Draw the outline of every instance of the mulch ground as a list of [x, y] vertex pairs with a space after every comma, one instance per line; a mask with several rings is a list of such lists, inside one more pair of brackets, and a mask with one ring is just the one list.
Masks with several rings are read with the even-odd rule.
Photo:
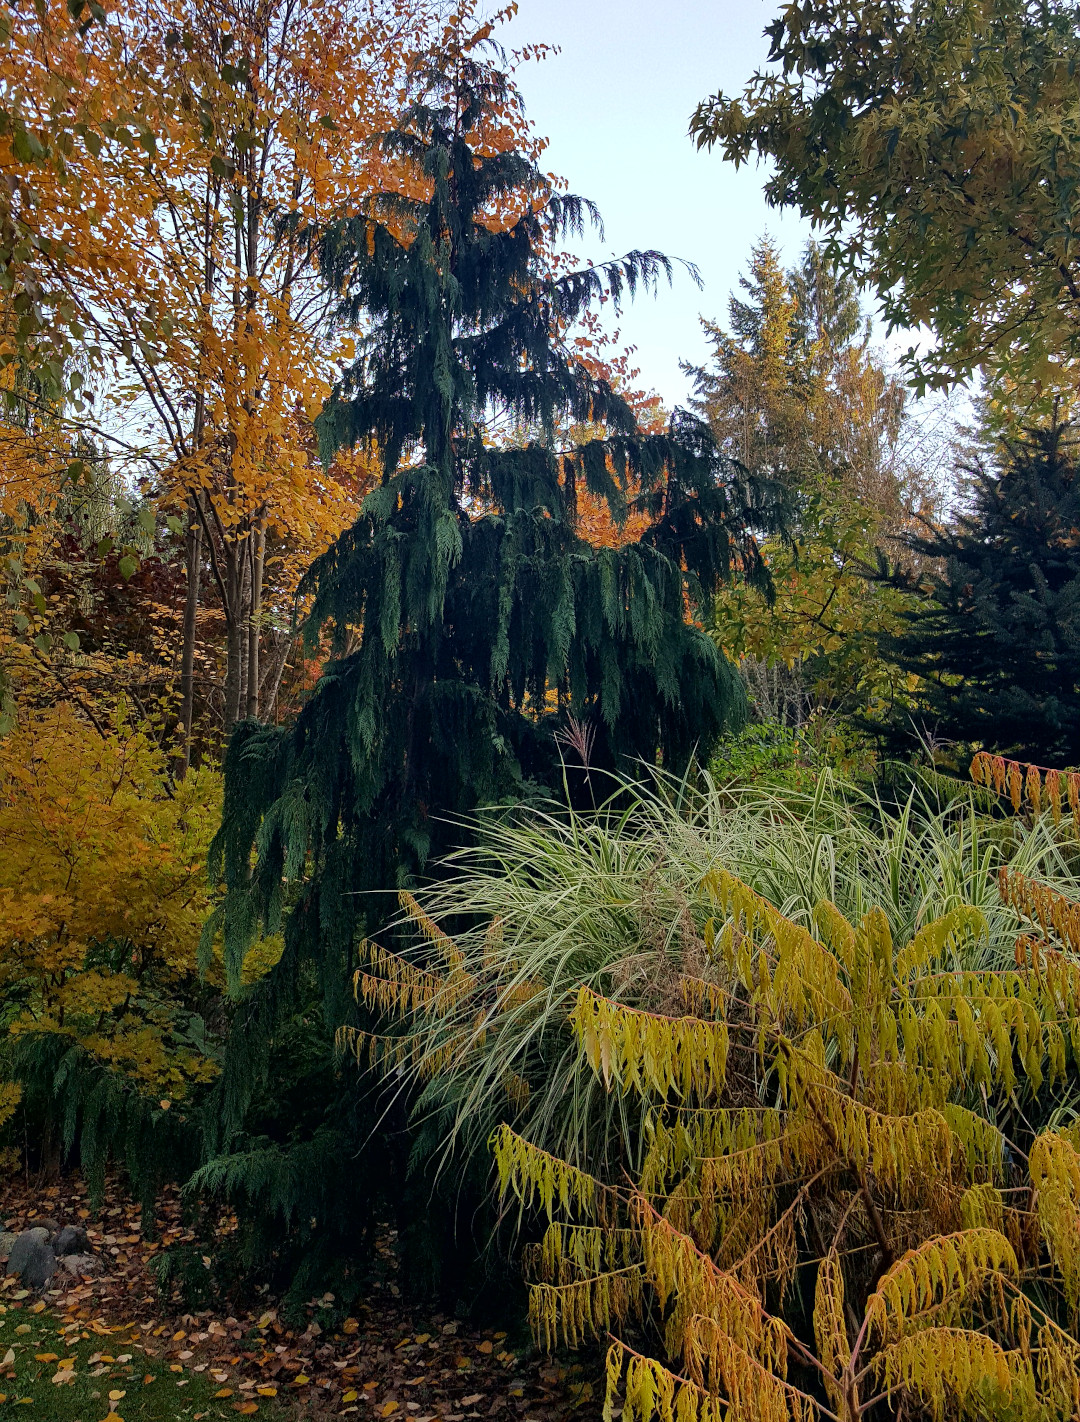
[[101, 1277], [70, 1279], [58, 1270], [51, 1289], [38, 1299], [11, 1278], [0, 1280], [0, 1301], [9, 1308], [47, 1309], [80, 1333], [100, 1336], [103, 1356], [122, 1348], [164, 1361], [175, 1373], [207, 1373], [218, 1386], [215, 1394], [244, 1416], [263, 1411], [315, 1418], [351, 1415], [429, 1422], [495, 1417], [511, 1422], [549, 1422], [574, 1417], [590, 1422], [600, 1416], [602, 1386], [597, 1358], [553, 1360], [497, 1329], [479, 1330], [442, 1314], [411, 1311], [402, 1304], [391, 1278], [374, 1284], [368, 1300], [334, 1330], [321, 1328], [314, 1315], [326, 1316], [333, 1297], [310, 1301], [307, 1327], [287, 1326], [269, 1297], [260, 1311], [219, 1314], [209, 1309], [185, 1314], [165, 1300], [149, 1265], [156, 1254], [173, 1245], [194, 1243], [195, 1235], [184, 1227], [177, 1195], [167, 1193], [159, 1203], [154, 1238], [144, 1237], [139, 1207], [112, 1185], [108, 1203], [97, 1218], [90, 1211], [86, 1187], [77, 1177], [44, 1187], [20, 1177], [0, 1179], [0, 1222], [11, 1231], [28, 1228], [41, 1219], [83, 1224], [106, 1271]]

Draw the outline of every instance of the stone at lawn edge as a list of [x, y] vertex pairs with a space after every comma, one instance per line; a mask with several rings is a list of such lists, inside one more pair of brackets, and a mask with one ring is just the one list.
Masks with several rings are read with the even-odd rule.
[[23, 1267], [21, 1276], [25, 1287], [35, 1291], [44, 1290], [50, 1282], [56, 1270], [56, 1257], [50, 1245], [39, 1245]]
[[21, 1274], [25, 1263], [35, 1248], [47, 1246], [49, 1237], [48, 1232], [40, 1228], [32, 1228], [18, 1234], [11, 1248], [6, 1268], [9, 1274]]
[[6, 1261], [9, 1257], [13, 1246], [18, 1237], [16, 1233], [7, 1231], [0, 1231], [0, 1262]]
[[89, 1245], [87, 1233], [83, 1227], [67, 1225], [60, 1230], [53, 1242], [53, 1247], [57, 1256], [84, 1254], [88, 1251]]
[[49, 1235], [48, 1231], [39, 1227], [24, 1231], [18, 1236], [12, 1248], [6, 1268], [9, 1274], [19, 1275], [28, 1288], [39, 1290], [45, 1287], [55, 1271], [56, 1262], [54, 1252], [47, 1242]]

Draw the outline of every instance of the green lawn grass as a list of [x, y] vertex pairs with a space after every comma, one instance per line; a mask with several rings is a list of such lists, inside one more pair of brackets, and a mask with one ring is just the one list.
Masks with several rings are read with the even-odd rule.
[[[36, 1422], [102, 1422], [107, 1416], [127, 1422], [193, 1422], [197, 1417], [208, 1422], [238, 1422], [238, 1391], [222, 1399], [213, 1395], [222, 1388], [209, 1372], [174, 1371], [167, 1361], [146, 1355], [138, 1331], [103, 1337], [80, 1327], [69, 1327], [55, 1314], [10, 1307], [0, 1312], [0, 1419], [32, 1419]], [[269, 1422], [283, 1422], [284, 1410], [271, 1399], [257, 1398], [258, 1414]]]

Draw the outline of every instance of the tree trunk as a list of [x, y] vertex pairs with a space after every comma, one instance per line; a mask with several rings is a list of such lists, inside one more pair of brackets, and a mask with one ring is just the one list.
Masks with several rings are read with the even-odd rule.
[[187, 584], [183, 626], [180, 725], [181, 747], [176, 772], [177, 778], [182, 779], [190, 766], [194, 697], [194, 662], [197, 616], [200, 592], [202, 532], [194, 506], [192, 501], [189, 506], [189, 519], [185, 547]]
[[275, 643], [272, 654], [267, 659], [260, 690], [262, 715], [267, 722], [273, 719], [279, 688], [295, 637], [289, 632], [280, 632], [275, 635]]
[[251, 570], [251, 584], [247, 633], [246, 713], [247, 719], [259, 719], [260, 667], [260, 628], [263, 576], [265, 560], [265, 529], [260, 523], [252, 533], [250, 554]]
[[224, 548], [226, 602], [224, 609], [227, 630], [224, 728], [227, 736], [240, 716], [244, 661], [243, 654], [243, 639], [244, 625], [242, 603], [246, 543], [229, 541]]
[[236, 619], [238, 630], [239, 688], [235, 720], [243, 719], [246, 713], [247, 675], [248, 666], [247, 653], [248, 622], [250, 606], [251, 572], [251, 537], [250, 532], [240, 545], [239, 558], [239, 595], [236, 607]]

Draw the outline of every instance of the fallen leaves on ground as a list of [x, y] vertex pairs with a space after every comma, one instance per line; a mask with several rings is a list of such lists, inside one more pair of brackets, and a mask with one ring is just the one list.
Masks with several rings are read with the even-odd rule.
[[[85, 1184], [76, 1178], [38, 1190], [18, 1178], [0, 1182], [0, 1223], [17, 1231], [44, 1219], [83, 1223], [107, 1272], [97, 1279], [63, 1279], [59, 1270], [45, 1299], [72, 1339], [99, 1336], [102, 1350], [90, 1358], [103, 1372], [122, 1358], [126, 1364], [138, 1355], [163, 1361], [182, 1387], [188, 1375], [206, 1373], [219, 1386], [213, 1395], [244, 1417], [284, 1405], [305, 1418], [352, 1415], [363, 1418], [399, 1418], [404, 1422], [456, 1422], [493, 1416], [509, 1422], [560, 1422], [572, 1416], [590, 1422], [599, 1416], [602, 1388], [595, 1356], [587, 1364], [559, 1365], [528, 1346], [510, 1347], [504, 1330], [474, 1330], [443, 1315], [419, 1316], [405, 1308], [392, 1281], [375, 1284], [367, 1302], [335, 1328], [319, 1326], [334, 1308], [333, 1295], [311, 1301], [307, 1328], [286, 1327], [269, 1297], [264, 1308], [222, 1316], [210, 1310], [173, 1314], [165, 1305], [149, 1267], [154, 1255], [171, 1246], [194, 1244], [195, 1234], [183, 1226], [177, 1194], [167, 1192], [159, 1203], [154, 1238], [144, 1237], [140, 1210], [112, 1180], [100, 1219], [91, 1216]], [[9, 1307], [39, 1311], [44, 1307], [13, 1279], [0, 1280], [0, 1300]], [[116, 1389], [108, 1395], [113, 1412], [124, 1393]], [[53, 1354], [58, 1379], [65, 1371], [61, 1354]]]

